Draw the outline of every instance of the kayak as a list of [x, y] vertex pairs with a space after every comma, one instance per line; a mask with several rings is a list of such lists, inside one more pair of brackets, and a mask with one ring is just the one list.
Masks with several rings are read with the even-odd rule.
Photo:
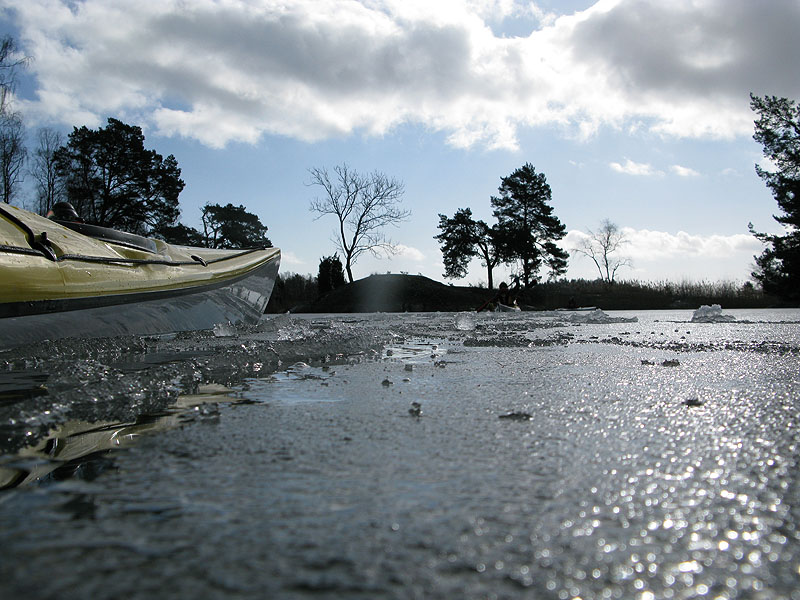
[[0, 209], [0, 348], [8, 348], [25, 343], [69, 337], [101, 337], [130, 334], [155, 334], [212, 328], [218, 324], [247, 324], [256, 322], [263, 313], [272, 291], [280, 264], [280, 250], [275, 248], [228, 250], [171, 245], [163, 241], [87, 224], [51, 220], [10, 205], [3, 205]]

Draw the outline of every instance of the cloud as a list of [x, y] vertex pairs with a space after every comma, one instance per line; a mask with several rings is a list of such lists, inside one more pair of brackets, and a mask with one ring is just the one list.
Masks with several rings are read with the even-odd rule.
[[[308, 0], [247, 2], [207, 0], [151, 0], [132, 4], [126, 0], [6, 0], [6, 15], [14, 18], [24, 50], [35, 58], [31, 68], [37, 82], [36, 99], [22, 104], [27, 114], [34, 119], [98, 126], [110, 115], [134, 121], [161, 134], [189, 137], [216, 148], [235, 141], [253, 143], [266, 134], [312, 141], [354, 134], [381, 135], [407, 122], [445, 133], [450, 144], [460, 147], [516, 148], [519, 128], [556, 125], [575, 137], [589, 137], [605, 126], [676, 136], [725, 137], [751, 134], [753, 118], [748, 105], [748, 93], [800, 96], [800, 49], [794, 37], [800, 25], [800, 4], [794, 2], [755, 3], [750, 0], [600, 0], [586, 11], [555, 17], [530, 3], [512, 0], [364, 0], [360, 1]], [[527, 19], [530, 25], [528, 36], [505, 36], [502, 30], [504, 19]]]
[[[654, 279], [729, 280], [748, 279], [754, 255], [762, 253], [763, 245], [753, 236], [748, 234], [714, 235], [692, 234], [682, 231], [675, 233], [622, 227], [628, 243], [614, 256], [632, 259], [633, 270], [619, 274], [623, 277], [630, 276], [643, 280]], [[597, 270], [590, 260], [574, 253], [569, 266], [572, 277], [597, 277]], [[569, 252], [577, 249], [589, 237], [584, 231], [572, 230], [564, 237], [560, 245]]]
[[425, 260], [425, 255], [421, 251], [416, 248], [401, 244], [395, 245], [396, 253], [392, 256], [395, 258], [402, 258], [417, 262], [421, 262]]
[[300, 258], [293, 252], [282, 249], [281, 252], [281, 262], [283, 266], [293, 266], [298, 267], [307, 265], [307, 262]]
[[[674, 233], [644, 229], [638, 230], [624, 226], [622, 230], [627, 241], [620, 254], [639, 260], [653, 260], [691, 258], [693, 257], [722, 258], [735, 253], [746, 253], [751, 255], [760, 252], [763, 248], [763, 244], [750, 234], [714, 235], [691, 234], [681, 231]], [[562, 240], [562, 247], [571, 251], [578, 248], [589, 236], [584, 232], [572, 229]]]
[[626, 159], [625, 163], [621, 164], [617, 162], [608, 163], [612, 170], [628, 175], [643, 176], [662, 176], [664, 173], [655, 169], [649, 164], [645, 163], [637, 163], [629, 159]]
[[[636, 176], [659, 177], [663, 176], [664, 172], [655, 168], [648, 163], [638, 163], [626, 158], [624, 164], [617, 162], [613, 162], [609, 163], [610, 168], [615, 171], [623, 174]], [[670, 170], [677, 175], [681, 177], [696, 177], [701, 174], [693, 169], [676, 164], [671, 166]]]
[[676, 164], [671, 166], [670, 169], [677, 175], [681, 177], [696, 177], [700, 175], [700, 173], [693, 169]]
[[729, 235], [698, 235], [680, 231], [674, 234], [666, 232], [647, 230], [636, 230], [629, 228], [622, 229], [630, 243], [625, 250], [627, 254], [639, 260], [650, 260], [668, 258], [691, 258], [695, 257], [712, 258], [722, 258], [735, 253], [746, 253], [750, 255], [760, 252], [763, 246], [754, 236], [745, 233]]

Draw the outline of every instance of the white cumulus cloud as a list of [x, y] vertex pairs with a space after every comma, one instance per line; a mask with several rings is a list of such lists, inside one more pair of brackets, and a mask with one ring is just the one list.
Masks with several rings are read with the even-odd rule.
[[281, 251], [281, 260], [282, 266], [286, 266], [301, 267], [307, 265], [306, 261], [300, 258], [293, 252], [283, 249]]
[[[750, 234], [712, 235], [691, 234], [683, 231], [675, 233], [653, 230], [622, 227], [622, 231], [627, 242], [622, 247], [618, 254], [646, 260], [670, 258], [713, 257], [717, 258], [740, 252], [745, 252], [750, 254], [759, 253], [763, 248], [763, 244]], [[573, 250], [580, 247], [589, 237], [587, 233], [577, 230], [570, 230], [561, 242], [564, 249]]]
[[681, 177], [696, 177], [701, 174], [695, 170], [688, 167], [683, 166], [675, 164], [670, 167], [673, 173]]
[[[627, 276], [640, 279], [706, 279], [715, 280], [736, 279], [743, 280], [748, 278], [754, 256], [762, 253], [763, 245], [753, 236], [749, 234], [716, 235], [693, 234], [683, 231], [671, 232], [625, 227], [621, 229], [628, 241], [614, 256], [629, 258], [632, 262], [632, 270], [626, 269], [619, 274], [623, 279]], [[586, 258], [574, 252], [570, 264], [570, 272], [575, 276], [594, 277], [598, 275], [593, 264]], [[572, 230], [562, 239], [561, 246], [568, 251], [574, 251], [589, 237], [584, 231]]]
[[[160, 0], [5, 0], [3, 17], [12, 21], [23, 49], [34, 59], [35, 97], [21, 105], [31, 119], [98, 126], [108, 115], [130, 120], [162, 134], [185, 136], [217, 148], [234, 141], [251, 143], [266, 134], [311, 141], [352, 134], [380, 135], [409, 122], [445, 133], [452, 145], [516, 148], [519, 128], [556, 125], [572, 136], [590, 137], [602, 127], [623, 127], [672, 136], [727, 137], [752, 134], [748, 93], [800, 96], [800, 47], [795, 40], [800, 24], [800, 3], [791, 1], [757, 2], [750, 0], [600, 0], [587, 10], [557, 17], [521, 0], [300, 0], [286, 1]], [[529, 23], [526, 35], [504, 35], [501, 25], [506, 18]]]
[[654, 168], [649, 163], [638, 163], [626, 158], [625, 163], [612, 162], [608, 164], [612, 170], [628, 175], [643, 176], [660, 176], [664, 173]]
[[754, 236], [745, 233], [729, 235], [704, 235], [692, 234], [682, 231], [673, 233], [643, 229], [638, 231], [627, 227], [622, 229], [630, 243], [625, 250], [627, 254], [637, 259], [647, 260], [668, 258], [681, 259], [688, 259], [693, 257], [720, 258], [736, 253], [744, 252], [751, 255], [760, 252], [762, 245]]
[[395, 247], [396, 253], [392, 256], [395, 258], [402, 258], [417, 262], [421, 262], [425, 260], [425, 256], [419, 249], [398, 243]]

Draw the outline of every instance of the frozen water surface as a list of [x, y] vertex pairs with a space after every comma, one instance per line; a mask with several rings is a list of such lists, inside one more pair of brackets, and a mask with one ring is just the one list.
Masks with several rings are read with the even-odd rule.
[[576, 313], [281, 315], [248, 330], [219, 326], [215, 331], [154, 338], [125, 338], [44, 344], [0, 353], [0, 554], [1, 598], [169, 597], [174, 598], [800, 598], [800, 482], [797, 469], [800, 396], [800, 311], [724, 311], [709, 322], [692, 322], [693, 311], [606, 313], [587, 320]]

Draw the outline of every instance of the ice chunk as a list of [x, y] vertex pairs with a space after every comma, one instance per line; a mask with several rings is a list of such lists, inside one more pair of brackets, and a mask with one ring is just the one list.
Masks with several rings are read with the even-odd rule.
[[234, 325], [228, 322], [229, 323], [218, 323], [214, 325], [213, 329], [213, 333], [215, 337], [230, 337], [236, 335], [237, 331]]
[[291, 322], [291, 314], [286, 313], [275, 316], [264, 316], [256, 326], [256, 330], [260, 332], [275, 332], [288, 326]]
[[591, 311], [570, 313], [569, 316], [569, 320], [574, 323], [598, 324], [617, 323], [625, 323], [638, 322], [638, 317], [611, 317], [599, 308]]
[[694, 322], [714, 323], [723, 322], [731, 322], [736, 320], [734, 316], [722, 314], [722, 307], [718, 304], [714, 304], [710, 306], [704, 305], [694, 311], [691, 321]]
[[466, 331], [470, 331], [475, 330], [476, 326], [476, 321], [475, 316], [471, 313], [459, 313], [456, 317], [455, 324], [456, 330]]

